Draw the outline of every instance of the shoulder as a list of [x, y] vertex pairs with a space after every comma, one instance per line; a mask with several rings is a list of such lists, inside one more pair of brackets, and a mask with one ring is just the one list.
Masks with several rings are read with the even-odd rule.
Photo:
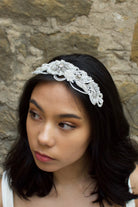
[[2, 189], [1, 184], [2, 180], [0, 178], [0, 207], [2, 207]]
[[131, 173], [130, 178], [130, 180], [133, 192], [136, 194], [138, 194], [138, 166], [137, 164], [135, 170]]
[[[138, 194], [138, 166], [137, 164], [135, 169], [130, 176], [130, 179], [132, 190], [134, 194]], [[138, 199], [136, 199], [135, 204], [136, 202], [136, 207], [138, 207]]]

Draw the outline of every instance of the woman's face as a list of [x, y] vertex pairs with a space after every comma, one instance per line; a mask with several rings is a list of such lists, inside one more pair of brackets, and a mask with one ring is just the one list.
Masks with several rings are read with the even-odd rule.
[[67, 88], [63, 83], [56, 82], [40, 83], [35, 87], [32, 93], [30, 100], [29, 107], [26, 124], [28, 139], [31, 151], [33, 155], [36, 165], [42, 170], [50, 172], [55, 172], [62, 169], [72, 165], [80, 163], [82, 164], [81, 160], [84, 160], [84, 156], [90, 140], [90, 134], [91, 130], [90, 123], [88, 117], [85, 112], [84, 108], [80, 102]]

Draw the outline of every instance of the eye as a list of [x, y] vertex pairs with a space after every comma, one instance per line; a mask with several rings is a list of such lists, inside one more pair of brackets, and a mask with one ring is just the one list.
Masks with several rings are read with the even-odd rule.
[[61, 122], [60, 124], [59, 122], [59, 125], [62, 129], [66, 130], [70, 130], [76, 128], [74, 125], [67, 123]]
[[30, 110], [29, 109], [29, 113], [32, 119], [37, 120], [41, 120], [41, 119], [40, 115], [35, 112], [36, 111]]

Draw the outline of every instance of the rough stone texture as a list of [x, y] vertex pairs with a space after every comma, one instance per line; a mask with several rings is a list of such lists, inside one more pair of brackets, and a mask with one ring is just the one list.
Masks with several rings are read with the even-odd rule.
[[125, 104], [125, 107], [127, 118], [129, 122], [130, 124], [131, 122], [131, 132], [133, 128], [133, 134], [137, 135], [138, 137], [138, 94], [134, 96]]
[[74, 21], [77, 16], [86, 15], [88, 15], [91, 7], [91, 4], [89, 0], [82, 0], [84, 1], [76, 0], [65, 1], [63, 0], [26, 0], [22, 1], [18, 0], [1, 0], [0, 3], [0, 16], [10, 16], [14, 18], [22, 18], [20, 17], [27, 18], [31, 18], [35, 17], [36, 18], [40, 18], [45, 20], [49, 17], [54, 17], [59, 21], [66, 23], [72, 21]]
[[126, 2], [126, 0], [116, 0], [116, 3], [121, 3]]
[[2, 29], [0, 29], [0, 80], [4, 80], [6, 81], [7, 79], [12, 77], [12, 68], [11, 70], [10, 66], [12, 60], [12, 56], [8, 40], [6, 36], [6, 34], [4, 30]]
[[2, 162], [11, 144], [15, 139], [17, 135], [16, 125], [17, 121], [17, 113], [18, 99], [24, 83], [31, 75], [32, 70], [41, 64], [57, 55], [75, 53], [85, 53], [96, 56], [103, 62], [110, 72], [119, 90], [125, 113], [131, 127], [131, 136], [138, 140], [138, 53], [138, 0], [95, 0], [72, 0], [68, 1], [62, 0], [1, 0], [0, 3], [0, 173], [2, 170]]
[[120, 93], [121, 99], [123, 103], [129, 101], [129, 99], [136, 95], [138, 90], [138, 86], [135, 84], [131, 82], [124, 82], [120, 85], [119, 90]]
[[136, 136], [138, 136], [138, 92], [137, 94], [138, 90], [138, 85], [135, 84], [131, 82], [124, 82], [119, 88], [119, 90], [122, 102], [124, 106], [124, 110], [129, 123], [131, 124], [131, 133], [135, 135]]
[[133, 36], [132, 48], [131, 55], [131, 60], [135, 61], [137, 64], [138, 66], [138, 19], [137, 22], [136, 22]]
[[91, 54], [95, 56], [98, 54], [97, 47], [98, 49], [99, 43], [99, 38], [95, 36], [90, 36], [86, 34], [72, 33], [57, 33], [49, 36], [41, 33], [39, 33], [31, 36], [30, 41], [33, 46], [39, 49], [44, 51], [45, 55], [44, 56], [47, 61], [53, 57], [53, 49], [55, 52], [55, 56], [63, 54], [65, 50], [67, 54], [71, 53], [72, 51], [75, 53], [84, 53]]

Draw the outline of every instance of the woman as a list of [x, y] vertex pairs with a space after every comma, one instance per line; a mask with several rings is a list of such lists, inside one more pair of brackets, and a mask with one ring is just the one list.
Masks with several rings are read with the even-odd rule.
[[20, 100], [19, 109], [19, 137], [6, 158], [2, 180], [1, 199], [1, 207], [7, 207], [11, 206], [18, 207], [31, 206], [35, 207], [54, 206], [76, 206], [82, 207], [87, 206], [99, 207], [104, 206], [125, 206], [129, 207], [138, 206], [137, 197], [138, 199], [138, 170], [136, 166], [138, 155], [131, 142], [129, 136], [129, 126], [125, 118], [118, 93], [114, 83], [109, 73], [101, 62], [91, 56], [75, 54], [56, 57], [48, 64], [44, 64], [34, 71], [35, 76], [28, 80], [26, 84]]

